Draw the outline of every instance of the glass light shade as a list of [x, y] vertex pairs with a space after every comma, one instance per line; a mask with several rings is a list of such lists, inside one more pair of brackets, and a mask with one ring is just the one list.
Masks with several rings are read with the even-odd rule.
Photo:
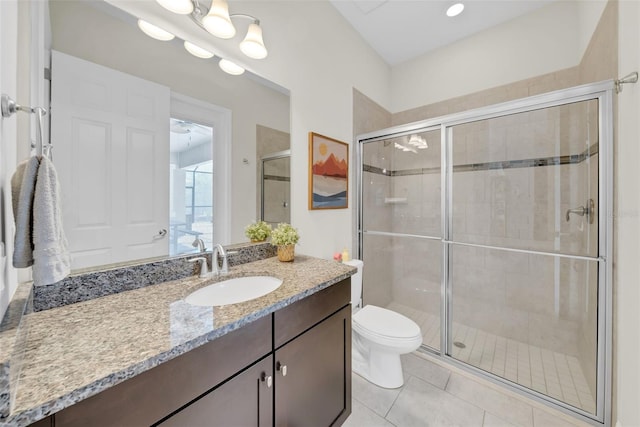
[[186, 15], [190, 14], [194, 10], [194, 6], [191, 0], [156, 0], [156, 2], [166, 9], [174, 13], [179, 14]]
[[176, 36], [158, 27], [143, 20], [139, 19], [138, 22], [138, 26], [144, 33], [153, 38], [159, 40], [163, 41], [167, 41], [171, 40]]
[[240, 75], [244, 73], [245, 69], [230, 61], [225, 59], [221, 59], [219, 62], [219, 67], [224, 71], [229, 74], [234, 75]]
[[262, 30], [259, 24], [253, 23], [249, 25], [246, 37], [244, 39], [240, 44], [240, 50], [247, 56], [254, 59], [262, 59], [266, 57], [268, 53], [263, 41]]
[[190, 42], [186, 41], [185, 40], [184, 45], [185, 49], [190, 53], [196, 57], [206, 59], [211, 58], [215, 55], [214, 54], [205, 49], [202, 48]]
[[202, 19], [202, 23], [206, 30], [213, 35], [220, 38], [227, 39], [232, 38], [236, 32], [235, 28], [229, 16], [228, 9], [228, 5], [225, 0], [213, 0], [208, 14]]
[[465, 5], [461, 3], [458, 3], [454, 4], [448, 8], [446, 13], [448, 17], [453, 17], [459, 15], [464, 9]]

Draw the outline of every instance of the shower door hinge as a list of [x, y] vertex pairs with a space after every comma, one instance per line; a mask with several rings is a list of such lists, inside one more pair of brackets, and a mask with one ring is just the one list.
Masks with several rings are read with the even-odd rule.
[[50, 81], [51, 81], [51, 69], [47, 67], [45, 67], [44, 70], [44, 79]]

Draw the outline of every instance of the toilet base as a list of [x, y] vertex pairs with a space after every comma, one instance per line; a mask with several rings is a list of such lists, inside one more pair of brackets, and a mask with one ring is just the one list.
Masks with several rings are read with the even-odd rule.
[[399, 353], [389, 353], [370, 349], [367, 353], [367, 357], [363, 357], [360, 346], [354, 342], [352, 351], [353, 359], [352, 368], [355, 373], [366, 379], [370, 382], [383, 388], [393, 389], [402, 387], [404, 383], [401, 361]]

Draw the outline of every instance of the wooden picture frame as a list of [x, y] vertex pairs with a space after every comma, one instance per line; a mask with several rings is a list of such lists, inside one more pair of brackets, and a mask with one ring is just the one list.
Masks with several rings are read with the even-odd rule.
[[348, 208], [349, 151], [349, 144], [313, 132], [309, 132], [309, 180], [308, 203], [309, 210], [328, 209], [343, 209]]

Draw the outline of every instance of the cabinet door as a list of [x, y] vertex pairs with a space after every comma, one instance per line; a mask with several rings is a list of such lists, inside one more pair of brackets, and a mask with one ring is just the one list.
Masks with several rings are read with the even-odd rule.
[[210, 392], [159, 424], [161, 427], [210, 426], [230, 427], [270, 426], [272, 422], [273, 405], [272, 358], [268, 357], [244, 371], [237, 376]]
[[351, 307], [347, 306], [335, 314], [276, 351], [275, 396], [275, 414], [277, 426], [311, 426], [318, 427], [342, 424], [351, 411]]

